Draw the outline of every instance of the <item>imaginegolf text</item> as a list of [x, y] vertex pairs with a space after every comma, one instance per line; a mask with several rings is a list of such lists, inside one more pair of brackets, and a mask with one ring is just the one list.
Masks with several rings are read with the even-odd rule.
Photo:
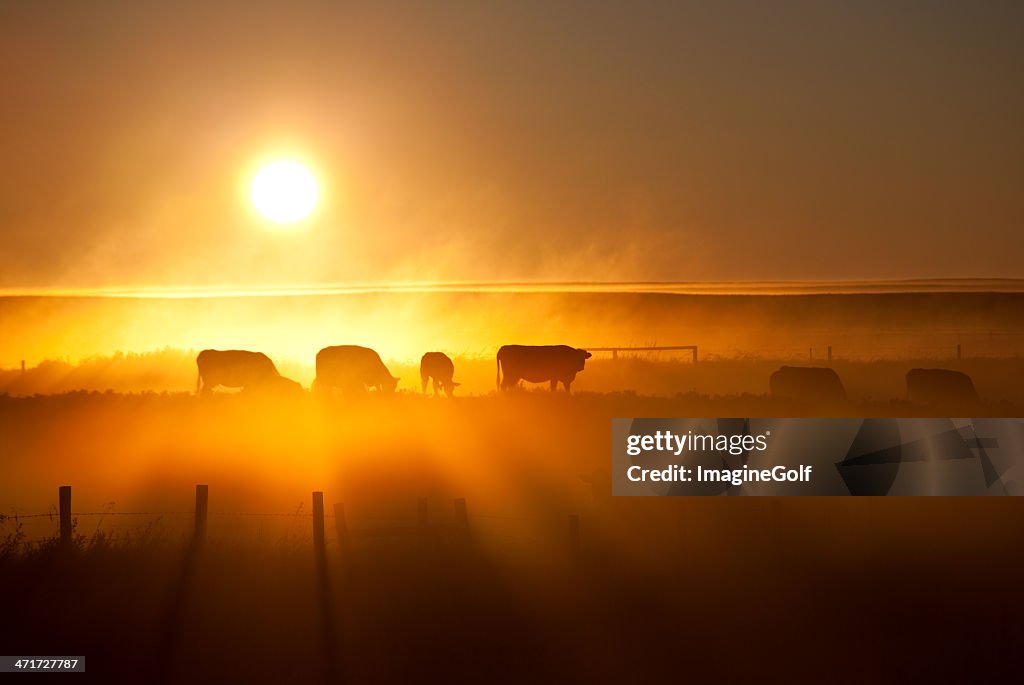
[[745, 466], [741, 469], [707, 469], [700, 466], [688, 468], [676, 464], [662, 469], [646, 469], [640, 466], [634, 465], [627, 470], [627, 477], [632, 482], [727, 482], [737, 486], [750, 481], [783, 482], [811, 482], [812, 465], [803, 465], [793, 468], [781, 465], [766, 469], [751, 469]]

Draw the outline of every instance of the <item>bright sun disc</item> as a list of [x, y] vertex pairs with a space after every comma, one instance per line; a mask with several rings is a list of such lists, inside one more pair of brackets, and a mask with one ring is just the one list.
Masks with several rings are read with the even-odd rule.
[[271, 222], [285, 224], [295, 223], [308, 217], [315, 207], [318, 199], [318, 188], [312, 173], [303, 165], [290, 161], [275, 161], [264, 166], [258, 171], [253, 179], [250, 190], [251, 201], [259, 214]]

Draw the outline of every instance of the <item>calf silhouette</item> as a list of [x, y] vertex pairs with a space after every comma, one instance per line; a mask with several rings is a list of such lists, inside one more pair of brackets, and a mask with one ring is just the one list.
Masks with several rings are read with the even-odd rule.
[[461, 384], [453, 381], [454, 363], [447, 355], [441, 352], [427, 352], [422, 356], [420, 366], [420, 374], [423, 394], [426, 394], [428, 380], [432, 380], [432, 391], [435, 396], [442, 392], [449, 397], [453, 396], [454, 388]]

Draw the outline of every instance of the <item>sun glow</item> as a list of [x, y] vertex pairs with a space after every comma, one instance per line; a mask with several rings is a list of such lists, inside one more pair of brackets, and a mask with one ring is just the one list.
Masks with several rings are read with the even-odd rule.
[[289, 160], [277, 160], [261, 167], [254, 176], [250, 188], [250, 199], [257, 212], [268, 221], [279, 224], [293, 224], [309, 217], [316, 206], [319, 198], [319, 192], [315, 178], [307, 167], [297, 162]]

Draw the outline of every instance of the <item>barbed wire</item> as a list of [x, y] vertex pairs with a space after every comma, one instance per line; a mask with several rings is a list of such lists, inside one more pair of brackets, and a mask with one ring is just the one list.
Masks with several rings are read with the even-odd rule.
[[[136, 516], [157, 516], [196, 515], [195, 511], [150, 511], [148, 512], [71, 512], [72, 517]], [[211, 512], [206, 513], [207, 517], [218, 516], [261, 517], [280, 517], [311, 518], [313, 513], [285, 513], [263, 512]], [[59, 518], [59, 512], [51, 512], [47, 513], [25, 514], [0, 514], [0, 522], [8, 519], [13, 520], [47, 517], [53, 519]], [[323, 518], [334, 518], [334, 514], [325, 514]]]
[[[135, 516], [196, 516], [196, 511], [164, 511], [124, 512], [112, 511], [110, 512], [71, 512], [72, 517]], [[206, 515], [210, 517], [219, 516], [246, 517], [312, 518], [314, 514], [301, 512], [294, 513], [274, 512], [209, 511]], [[469, 518], [545, 523], [562, 520], [557, 516], [538, 516], [504, 515], [489, 513], [469, 513]], [[59, 519], [59, 513], [55, 512], [27, 514], [0, 514], [0, 521], [37, 518]], [[384, 520], [389, 517], [366, 515], [345, 515], [346, 520], [365, 521], [377, 521]], [[322, 516], [328, 520], [335, 518], [335, 514], [326, 512]]]

